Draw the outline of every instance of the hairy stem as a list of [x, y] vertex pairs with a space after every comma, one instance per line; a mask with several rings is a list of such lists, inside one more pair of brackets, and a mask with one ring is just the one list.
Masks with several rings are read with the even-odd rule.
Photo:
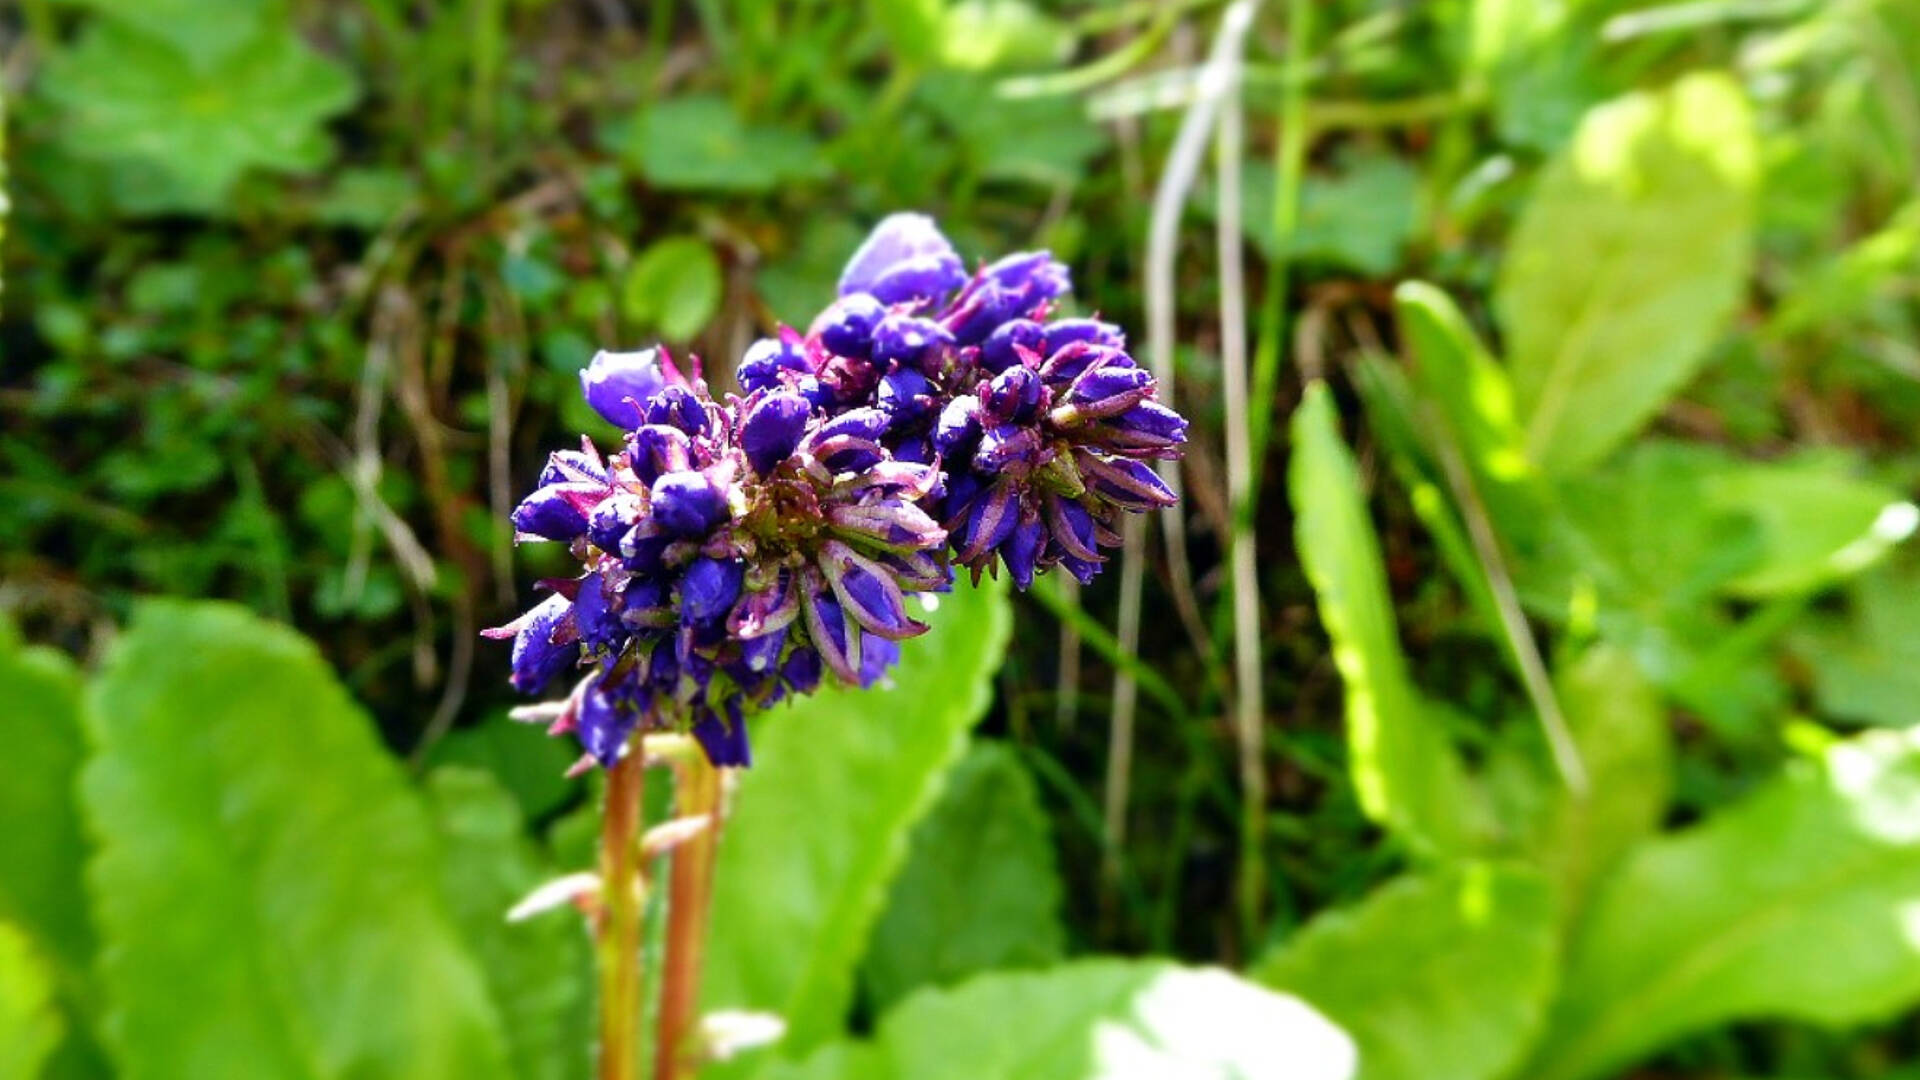
[[643, 886], [638, 859], [642, 806], [644, 758], [637, 734], [626, 755], [608, 771], [607, 799], [603, 820], [601, 859], [602, 901], [596, 926], [599, 979], [599, 1080], [637, 1080], [638, 1035], [641, 1012], [641, 903]]
[[655, 1052], [654, 1080], [682, 1080], [697, 1074], [698, 1063], [691, 1037], [698, 1021], [699, 985], [710, 912], [715, 857], [721, 820], [722, 774], [697, 750], [676, 758], [676, 814], [683, 819], [706, 817], [709, 825], [674, 849], [671, 865], [663, 975]]

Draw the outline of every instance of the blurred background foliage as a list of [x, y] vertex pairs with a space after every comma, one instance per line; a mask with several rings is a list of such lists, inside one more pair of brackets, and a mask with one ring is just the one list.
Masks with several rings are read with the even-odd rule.
[[[994, 1030], [988, 991], [923, 992], [977, 973], [1121, 952], [1229, 965], [1311, 1002], [1359, 1042], [1364, 1076], [1920, 1077], [1920, 957], [1908, 929], [1920, 888], [1920, 560], [1907, 550], [1920, 456], [1920, 6], [1909, 0], [1274, 0], [1256, 11], [1239, 88], [1249, 139], [1236, 209], [1207, 164], [1174, 247], [1176, 403], [1194, 419], [1181, 558], [1148, 544], [1147, 611], [1137, 649], [1114, 640], [1120, 578], [987, 603], [933, 682], [916, 743], [893, 703], [836, 700], [759, 721], [770, 764], [745, 786], [721, 874], [788, 884], [720, 899], [715, 1001], [784, 1011], [810, 1075], [913, 1074], [912, 1032]], [[1154, 198], [1225, 4], [960, 0], [631, 3], [620, 0], [25, 0], [2, 11], [7, 162], [0, 365], [0, 602], [28, 638], [107, 668], [91, 691], [52, 653], [8, 648], [9, 745], [0, 802], [10, 864], [0, 886], [0, 1032], [0, 1070], [140, 1074], [195, 1044], [167, 977], [237, 921], [336, 814], [272, 809], [270, 779], [345, 816], [358, 797], [403, 822], [346, 823], [365, 873], [274, 901], [292, 939], [264, 969], [200, 972], [209, 994], [260, 992], [314, 965], [309, 997], [262, 1023], [241, 1075], [579, 1075], [586, 1055], [584, 950], [552, 921], [513, 938], [492, 917], [544, 875], [589, 862], [592, 801], [559, 747], [506, 723], [505, 650], [476, 647], [560, 561], [511, 546], [505, 515], [552, 446], [615, 434], [579, 401], [575, 374], [597, 347], [660, 343], [705, 357], [719, 387], [748, 341], [817, 310], [867, 226], [895, 208], [932, 211], [969, 257], [1044, 245], [1075, 268], [1076, 304], [1146, 335], [1145, 259]], [[1248, 818], [1234, 743], [1230, 542], [1255, 542], [1263, 798]], [[1281, 374], [1228, 401], [1213, 236], [1219, 217], [1245, 233], [1255, 365]], [[158, 607], [113, 649], [140, 596], [224, 597], [305, 633], [324, 657], [233, 611]], [[330, 955], [393, 963], [394, 1007], [368, 1011]], [[1117, 671], [1141, 692], [1131, 771], [1110, 772]], [[1159, 967], [1078, 960], [1070, 977], [1126, 1001]], [[1249, 498], [1229, 497], [1227, 427], [1250, 417], [1260, 448]], [[188, 908], [201, 912], [153, 954], [97, 946]], [[248, 865], [219, 871], [220, 822], [248, 821]], [[833, 883], [781, 876], [801, 849], [843, 871]], [[1053, 999], [1037, 976], [993, 975], [1032, 1010]], [[167, 895], [198, 857], [221, 886]], [[845, 772], [797, 771], [810, 743]]]

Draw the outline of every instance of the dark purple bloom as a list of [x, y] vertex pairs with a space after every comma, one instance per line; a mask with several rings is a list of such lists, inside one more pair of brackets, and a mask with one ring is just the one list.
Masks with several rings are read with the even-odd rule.
[[919, 299], [938, 299], [960, 286], [966, 277], [962, 261], [931, 218], [923, 214], [896, 213], [881, 221], [849, 261], [840, 279], [838, 291], [843, 296], [856, 293], [869, 293], [887, 305]]
[[748, 767], [751, 763], [751, 754], [743, 712], [736, 701], [729, 701], [727, 709], [728, 714], [724, 719], [710, 708], [703, 710], [703, 716], [692, 726], [692, 733], [711, 762], [718, 767]]
[[685, 470], [663, 474], [652, 483], [650, 498], [652, 516], [668, 534], [683, 537], [701, 537], [727, 518], [729, 512], [725, 491], [705, 474], [697, 471]]
[[870, 353], [872, 361], [884, 365], [898, 365], [910, 368], [921, 368], [932, 350], [954, 343], [952, 335], [938, 323], [932, 320], [898, 313], [890, 313], [881, 319], [872, 332]]
[[767, 394], [749, 405], [741, 425], [740, 442], [749, 463], [757, 474], [763, 477], [770, 474], [798, 448], [811, 411], [810, 404], [798, 394], [787, 390]]
[[1020, 318], [1003, 323], [994, 329], [980, 346], [979, 363], [989, 372], [997, 374], [1020, 362], [1016, 349], [1041, 350], [1046, 340], [1047, 329], [1032, 319]]
[[767, 338], [755, 342], [747, 351], [736, 371], [736, 379], [744, 391], [751, 392], [777, 388], [792, 375], [812, 374], [812, 365], [800, 343], [782, 338]]
[[589, 482], [562, 482], [541, 487], [520, 503], [512, 513], [511, 518], [517, 532], [526, 537], [570, 542], [587, 530], [589, 513], [608, 492], [605, 484]]
[[513, 640], [510, 683], [522, 693], [538, 693], [553, 678], [574, 665], [580, 656], [580, 644], [573, 625], [571, 605], [565, 596], [556, 594], [549, 597], [510, 625], [484, 632], [488, 636], [498, 638], [511, 636]]
[[843, 357], [867, 358], [872, 350], [875, 331], [886, 315], [886, 309], [879, 300], [867, 293], [854, 293], [843, 298], [825, 311], [815, 323], [815, 332], [823, 345], [834, 354]]
[[681, 612], [683, 620], [690, 623], [705, 623], [720, 619], [730, 611], [739, 597], [744, 576], [744, 565], [736, 560], [701, 557], [694, 560], [685, 572], [681, 585]]
[[623, 429], [630, 429], [641, 423], [641, 405], [667, 385], [667, 378], [661, 367], [657, 350], [650, 349], [634, 352], [614, 352], [603, 350], [597, 353], [580, 376], [583, 394], [588, 404], [609, 422]]

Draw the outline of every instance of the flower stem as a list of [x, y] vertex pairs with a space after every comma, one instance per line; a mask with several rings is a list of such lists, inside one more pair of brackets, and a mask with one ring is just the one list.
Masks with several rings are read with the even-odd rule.
[[700, 977], [709, 920], [715, 857], [721, 824], [721, 773], [698, 750], [676, 758], [676, 813], [680, 818], [708, 817], [709, 825], [672, 851], [664, 963], [655, 1053], [654, 1080], [685, 1080], [697, 1074], [698, 1063], [691, 1037], [698, 1018]]
[[637, 1080], [638, 1036], [641, 1007], [641, 882], [638, 858], [642, 805], [644, 757], [637, 735], [625, 756], [608, 771], [607, 801], [604, 815], [601, 857], [602, 903], [596, 928], [599, 975], [599, 1080]]

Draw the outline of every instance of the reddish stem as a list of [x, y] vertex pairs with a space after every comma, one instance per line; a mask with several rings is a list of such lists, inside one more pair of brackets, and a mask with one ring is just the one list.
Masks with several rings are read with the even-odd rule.
[[698, 1018], [700, 976], [708, 927], [715, 857], [721, 824], [721, 775], [697, 748], [676, 759], [676, 813], [683, 818], [708, 815], [709, 826], [675, 848], [672, 854], [661, 996], [655, 1052], [654, 1080], [687, 1080], [699, 1072], [698, 1047], [692, 1038]]
[[598, 1077], [602, 1080], [637, 1080], [638, 1033], [641, 1010], [641, 887], [638, 859], [642, 806], [644, 755], [637, 735], [624, 757], [608, 771], [607, 801], [603, 821], [601, 860], [602, 901], [595, 929], [600, 976]]

